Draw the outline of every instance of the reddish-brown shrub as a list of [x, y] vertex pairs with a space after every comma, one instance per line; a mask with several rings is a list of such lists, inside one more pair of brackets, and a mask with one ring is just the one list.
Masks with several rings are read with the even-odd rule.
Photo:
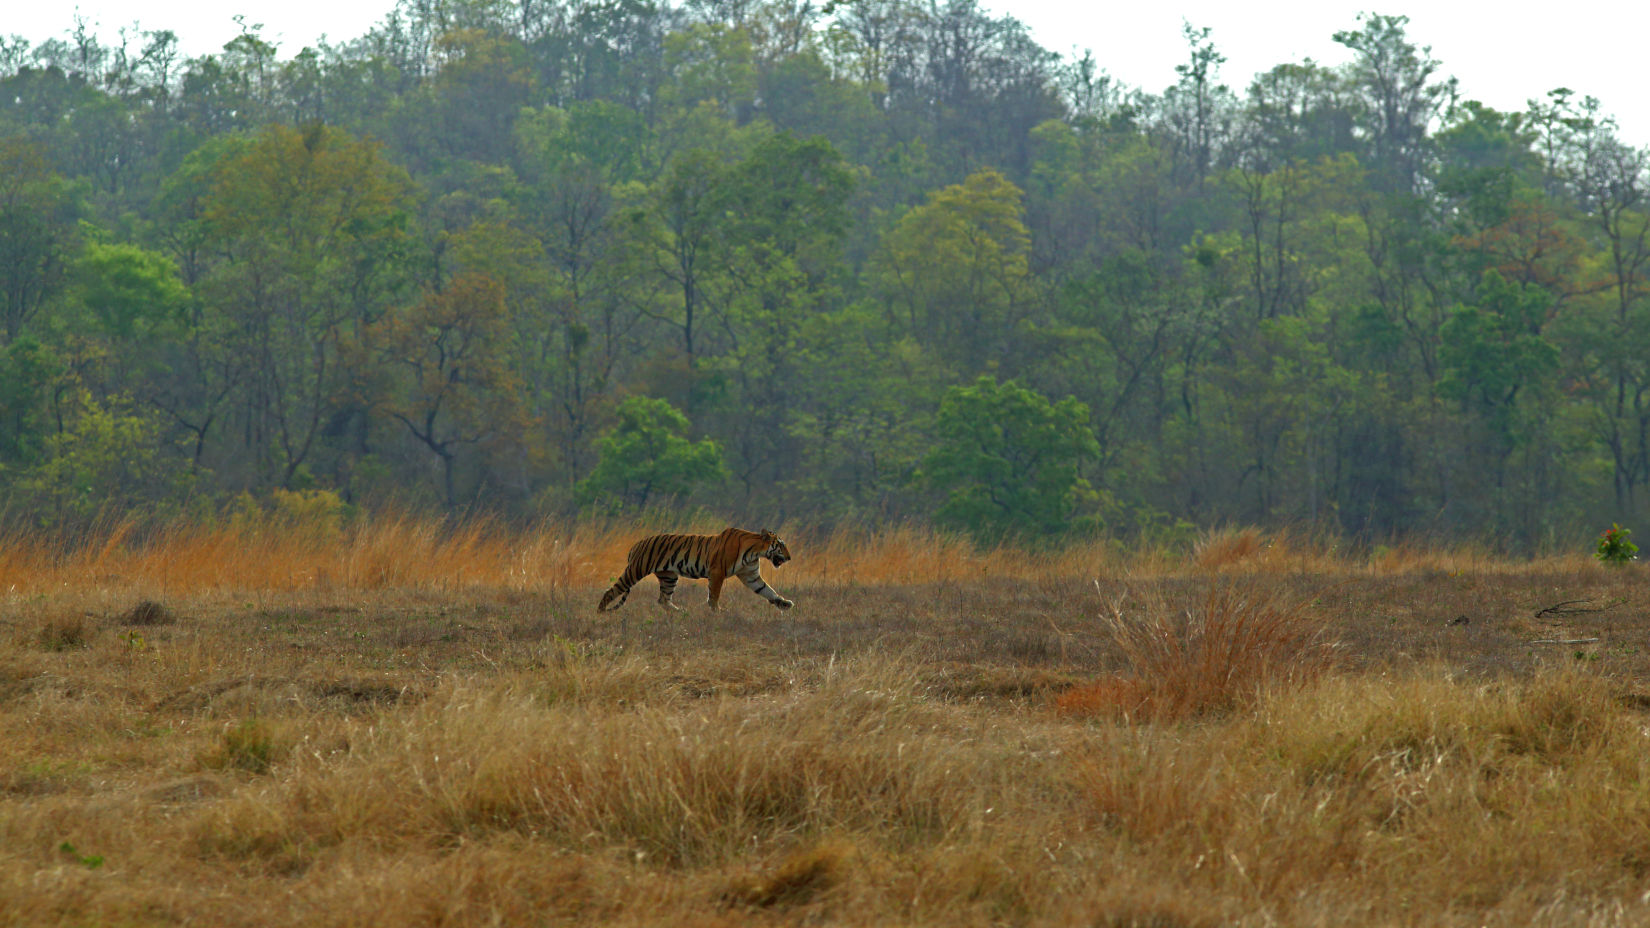
[[1327, 670], [1335, 646], [1324, 638], [1324, 620], [1313, 614], [1308, 603], [1292, 602], [1252, 585], [1214, 584], [1200, 601], [1179, 607], [1158, 594], [1135, 605], [1119, 599], [1099, 622], [1128, 665], [1124, 674], [1070, 690], [1057, 701], [1057, 709], [1068, 714], [1119, 715], [1142, 719], [1173, 720], [1240, 707], [1272, 690], [1297, 687]]

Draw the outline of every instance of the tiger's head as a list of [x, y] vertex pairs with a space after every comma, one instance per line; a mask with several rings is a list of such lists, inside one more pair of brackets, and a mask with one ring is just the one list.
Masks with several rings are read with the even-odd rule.
[[786, 544], [777, 534], [766, 529], [762, 529], [760, 533], [760, 544], [764, 546], [760, 556], [767, 557], [776, 569], [791, 559], [791, 555]]

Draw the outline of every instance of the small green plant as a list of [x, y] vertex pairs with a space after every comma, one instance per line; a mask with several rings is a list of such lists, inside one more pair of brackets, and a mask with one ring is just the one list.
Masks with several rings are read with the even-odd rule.
[[1595, 557], [1606, 564], [1613, 565], [1624, 565], [1636, 559], [1638, 548], [1630, 539], [1631, 531], [1613, 523], [1611, 528], [1604, 531], [1598, 539]]
[[100, 855], [81, 855], [73, 844], [67, 840], [59, 845], [59, 851], [67, 855], [81, 865], [91, 869], [97, 869], [103, 865], [105, 859]]

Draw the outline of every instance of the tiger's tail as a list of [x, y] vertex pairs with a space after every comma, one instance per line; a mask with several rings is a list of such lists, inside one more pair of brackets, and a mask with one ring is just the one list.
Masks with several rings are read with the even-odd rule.
[[642, 565], [637, 557], [632, 556], [627, 559], [626, 569], [612, 587], [607, 590], [598, 604], [598, 612], [615, 610], [622, 606], [631, 590], [646, 574], [640, 569]]
[[605, 592], [598, 605], [598, 612], [614, 610], [622, 606], [628, 595], [630, 587], [621, 580]]

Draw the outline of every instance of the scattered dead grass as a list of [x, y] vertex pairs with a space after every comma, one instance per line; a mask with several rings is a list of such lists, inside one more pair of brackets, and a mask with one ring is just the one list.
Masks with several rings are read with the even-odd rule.
[[[1606, 572], [1580, 557], [1513, 564], [1471, 554], [1388, 551], [1356, 557], [1261, 533], [1211, 533], [1191, 555], [1123, 554], [1103, 545], [1055, 553], [974, 550], [946, 536], [909, 529], [791, 538], [800, 560], [772, 576], [799, 604], [781, 616], [747, 593], [719, 612], [664, 613], [642, 599], [607, 617], [592, 606], [639, 527], [512, 533], [491, 525], [443, 527], [389, 520], [291, 541], [276, 531], [181, 529], [140, 539], [127, 527], [83, 546], [9, 537], [0, 557], [0, 924], [447, 925], [565, 923], [1025, 925], [1634, 924], [1650, 919], [1650, 714], [1650, 600], [1635, 569]], [[1582, 598], [1611, 608], [1558, 616], [1543, 607]], [[1533, 645], [1531, 641], [1597, 637], [1586, 647]]]

